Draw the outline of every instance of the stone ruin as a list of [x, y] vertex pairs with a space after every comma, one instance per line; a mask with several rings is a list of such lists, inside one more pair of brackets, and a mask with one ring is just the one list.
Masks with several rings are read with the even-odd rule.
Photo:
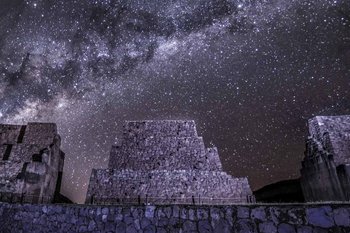
[[350, 115], [345, 116], [317, 116], [309, 120], [309, 136], [306, 145], [305, 157], [302, 163], [301, 176], [301, 184], [304, 196], [306, 201], [350, 201]]
[[255, 202], [254, 197], [250, 188], [247, 178], [235, 178], [223, 171], [217, 148], [206, 148], [202, 138], [197, 135], [195, 121], [129, 121], [124, 125], [123, 138], [111, 150], [108, 169], [93, 169], [87, 193], [86, 203], [93, 204], [179, 204], [226, 204]]
[[38, 203], [51, 203], [59, 194], [65, 155], [60, 149], [61, 140], [58, 134], [56, 125], [51, 123], [30, 123], [27, 125], [10, 125], [0, 124], [0, 201]]

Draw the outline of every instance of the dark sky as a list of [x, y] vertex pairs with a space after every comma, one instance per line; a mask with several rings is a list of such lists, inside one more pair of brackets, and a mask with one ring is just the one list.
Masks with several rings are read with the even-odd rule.
[[307, 132], [306, 123], [308, 118], [317, 115], [350, 114], [350, 6], [347, 0], [259, 0], [98, 0], [94, 1], [38, 0], [22, 1], [0, 0], [0, 122], [23, 123], [29, 121], [44, 121], [57, 122], [63, 141], [63, 149], [66, 153], [62, 193], [79, 202], [83, 202], [92, 166], [98, 168], [106, 168], [110, 148], [119, 134], [123, 120], [163, 119], [196, 119], [199, 134], [203, 136], [207, 146], [214, 145], [218, 147], [224, 169], [234, 176], [248, 176], [253, 190], [279, 180], [297, 177], [304, 149], [304, 142]]

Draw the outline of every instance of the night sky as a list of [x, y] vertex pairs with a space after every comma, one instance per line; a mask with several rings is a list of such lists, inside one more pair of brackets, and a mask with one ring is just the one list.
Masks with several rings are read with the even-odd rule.
[[83, 202], [89, 179], [91, 168], [106, 168], [108, 160], [110, 147], [121, 132], [121, 127], [124, 120], [177, 119], [192, 119], [196, 121], [199, 134], [204, 137], [207, 147], [214, 145], [218, 147], [224, 169], [233, 176], [248, 176], [251, 185], [254, 190], [270, 183], [299, 176], [300, 161], [303, 157], [307, 119], [316, 115], [350, 114], [350, 4], [347, 0], [163, 0], [29, 0], [0, 0], [0, 123], [25, 123], [29, 121], [56, 122], [62, 139], [62, 148], [66, 154], [62, 193], [77, 202]]

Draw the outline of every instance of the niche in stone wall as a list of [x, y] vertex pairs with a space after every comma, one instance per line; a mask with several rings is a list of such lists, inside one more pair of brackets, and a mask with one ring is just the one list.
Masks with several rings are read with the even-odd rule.
[[32, 157], [32, 161], [35, 162], [42, 162], [42, 154], [33, 154]]
[[4, 155], [3, 156], [3, 160], [9, 160], [9, 159], [13, 146], [12, 144], [8, 144], [7, 146], [6, 144], [6, 149]]
[[19, 135], [17, 139], [17, 143], [22, 143], [23, 141], [24, 135], [26, 130], [26, 126], [25, 125], [21, 126], [21, 127]]

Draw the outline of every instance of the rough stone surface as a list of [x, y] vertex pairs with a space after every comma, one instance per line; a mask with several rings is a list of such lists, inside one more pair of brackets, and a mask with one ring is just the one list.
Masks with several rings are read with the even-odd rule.
[[[350, 232], [350, 223], [346, 219], [346, 214], [350, 209], [350, 204], [316, 205], [277, 205], [273, 206], [256, 204], [243, 206], [232, 205], [228, 206], [183, 205], [125, 206], [65, 205], [57, 205], [47, 204], [43, 205], [31, 204], [14, 204], [0, 203], [0, 233], [34, 232], [38, 233], [45, 232], [65, 233], [69, 232], [119, 232], [201, 232], [209, 233], [213, 232], [256, 233], [311, 233], [334, 232], [345, 233]], [[301, 220], [291, 220], [289, 215], [283, 213], [299, 213], [295, 216]], [[191, 218], [191, 211], [205, 218]], [[251, 215], [242, 214], [238, 215], [242, 211]], [[187, 213], [182, 218], [180, 213]], [[226, 212], [230, 209], [231, 216]]]
[[228, 204], [254, 202], [254, 198], [248, 182], [247, 178], [235, 178], [223, 171], [217, 148], [206, 148], [202, 138], [198, 136], [194, 121], [137, 121], [125, 123], [123, 137], [116, 146], [112, 146], [108, 169], [94, 169], [91, 176], [86, 200], [86, 204], [194, 204]]
[[338, 209], [334, 209], [333, 214], [334, 212], [334, 218], [336, 225], [341, 226], [348, 226], [350, 223], [350, 218], [349, 209], [343, 208], [336, 208]]
[[334, 220], [332, 216], [332, 208], [328, 206], [325, 207], [313, 208], [308, 209], [306, 212], [307, 221], [312, 225], [321, 227], [326, 228], [328, 228], [334, 226]]
[[294, 226], [284, 223], [281, 223], [278, 227], [278, 232], [281, 233], [296, 233], [295, 228]]
[[344, 116], [317, 116], [309, 120], [309, 136], [306, 143], [305, 157], [302, 163], [301, 176], [301, 186], [305, 200], [309, 202], [324, 201], [350, 201], [350, 115], [346, 115]]
[[274, 223], [270, 221], [271, 222], [264, 222], [259, 224], [259, 231], [262, 233], [276, 233], [277, 231], [277, 229]]
[[[0, 125], [0, 201], [11, 202], [42, 203], [51, 203], [55, 195], [59, 193], [60, 182], [62, 175], [64, 160], [64, 154], [60, 149], [61, 138], [58, 134], [56, 125], [51, 123], [30, 123], [27, 125]], [[56, 188], [57, 181], [59, 183]]]

